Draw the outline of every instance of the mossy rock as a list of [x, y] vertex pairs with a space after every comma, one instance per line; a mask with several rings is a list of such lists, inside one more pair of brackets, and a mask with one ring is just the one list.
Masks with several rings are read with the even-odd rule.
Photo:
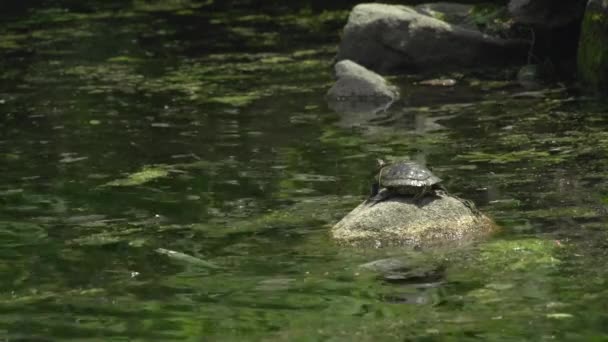
[[469, 202], [443, 192], [440, 192], [433, 196], [428, 195], [418, 201], [406, 196], [396, 196], [381, 202], [363, 202], [346, 216], [331, 229], [331, 236], [341, 244], [362, 247], [378, 247], [393, 246], [422, 247], [453, 246], [466, 244], [487, 236], [498, 230], [493, 221], [481, 213]]
[[608, 5], [606, 2], [597, 0], [590, 0], [583, 20], [578, 52], [578, 73], [580, 81], [585, 85], [595, 91], [603, 93], [608, 93]]

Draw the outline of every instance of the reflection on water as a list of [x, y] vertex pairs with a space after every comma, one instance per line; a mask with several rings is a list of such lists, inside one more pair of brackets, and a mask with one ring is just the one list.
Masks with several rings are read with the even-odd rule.
[[[538, 97], [510, 97], [521, 90], [511, 85], [490, 86], [488, 81], [462, 78], [453, 89], [412, 86], [412, 79], [396, 80], [406, 98], [380, 110], [331, 110], [323, 95], [331, 83], [330, 62], [346, 11], [318, 12], [278, 9], [270, 15], [238, 10], [231, 12], [212, 2], [188, 1], [103, 3], [91, 2], [68, 11], [56, 7], [15, 13], [1, 26], [0, 124], [0, 340], [132, 340], [136, 341], [211, 340], [479, 340], [606, 339], [604, 324], [606, 216], [599, 210], [606, 200], [606, 105], [572, 98], [565, 92], [540, 92]], [[474, 200], [506, 228], [504, 235], [468, 249], [447, 251], [357, 250], [335, 246], [327, 236], [327, 228], [360, 202], [369, 191], [371, 171], [376, 157], [411, 158], [431, 165], [454, 194]], [[397, 271], [364, 270], [357, 266], [371, 261], [402, 256], [407, 252], [410, 263]]]

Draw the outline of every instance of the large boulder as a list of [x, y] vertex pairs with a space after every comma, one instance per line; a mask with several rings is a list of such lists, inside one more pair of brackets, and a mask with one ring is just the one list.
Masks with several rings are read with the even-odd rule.
[[546, 28], [552, 28], [564, 26], [576, 21], [580, 21], [585, 9], [586, 0], [510, 0], [508, 7], [509, 11], [513, 16], [516, 22]]
[[378, 4], [362, 4], [354, 7], [345, 26], [337, 57], [337, 60], [349, 59], [373, 70], [381, 72], [393, 72], [402, 69], [416, 69], [425, 68], [442, 69], [519, 62], [525, 61], [528, 46], [525, 42], [506, 40], [486, 35], [476, 30], [454, 25], [421, 13], [425, 10], [405, 6]]
[[426, 196], [417, 203], [410, 197], [396, 196], [377, 203], [367, 201], [362, 203], [331, 228], [331, 233], [333, 238], [342, 244], [363, 247], [406, 246], [415, 247], [422, 247], [465, 244], [489, 235], [498, 229], [493, 221], [478, 211], [472, 203], [446, 193], [439, 190], [435, 196]]
[[477, 26], [471, 15], [474, 9], [474, 6], [469, 4], [465, 4], [442, 2], [436, 2], [432, 3], [428, 3], [420, 4], [415, 6], [416, 11], [424, 15], [445, 21], [451, 24], [460, 26], [464, 28], [477, 29]]
[[592, 89], [600, 93], [604, 94], [608, 93], [608, 1], [602, 0], [589, 0], [583, 21], [579, 43], [578, 56], [578, 75], [581, 82]]

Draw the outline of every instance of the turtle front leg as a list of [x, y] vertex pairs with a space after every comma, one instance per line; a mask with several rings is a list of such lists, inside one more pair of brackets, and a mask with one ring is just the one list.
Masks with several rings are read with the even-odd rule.
[[440, 191], [444, 193], [445, 194], [449, 194], [446, 188], [441, 184], [434, 184], [431, 189], [435, 191], [436, 194], [438, 193], [436, 191]]
[[391, 191], [385, 188], [379, 190], [374, 194], [372, 190], [372, 196], [371, 196], [364, 202], [371, 205], [372, 206], [378, 203], [387, 199], [392, 195]]
[[374, 182], [373, 182], [371, 187], [370, 198], [374, 197], [379, 193], [380, 187], [379, 183], [380, 182], [376, 181]]
[[371, 189], [369, 197], [367, 198], [365, 202], [368, 203], [374, 201], [374, 203], [379, 195], [380, 190], [380, 186], [378, 181], [374, 181], [371, 186]]
[[420, 205], [421, 204], [420, 202], [429, 191], [430, 189], [431, 188], [427, 186], [423, 186], [421, 190], [414, 195], [413, 201], [416, 205]]

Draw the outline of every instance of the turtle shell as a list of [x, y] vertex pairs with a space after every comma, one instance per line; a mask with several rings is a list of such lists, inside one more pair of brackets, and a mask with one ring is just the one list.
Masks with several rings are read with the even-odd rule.
[[382, 167], [379, 172], [378, 179], [382, 187], [420, 187], [431, 186], [442, 181], [439, 177], [435, 176], [432, 172], [425, 167], [415, 162], [409, 161], [401, 161]]

